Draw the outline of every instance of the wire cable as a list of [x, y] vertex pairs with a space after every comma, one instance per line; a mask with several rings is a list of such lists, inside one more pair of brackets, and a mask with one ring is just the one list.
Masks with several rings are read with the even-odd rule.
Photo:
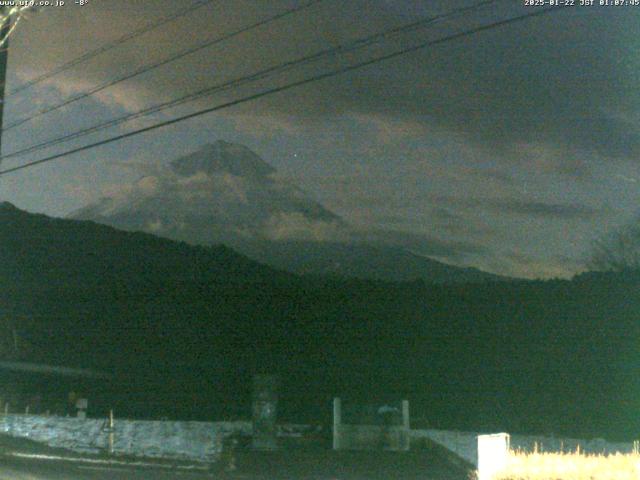
[[11, 123], [3, 127], [3, 131], [8, 131], [16, 127], [33, 120], [41, 116], [67, 106], [78, 101], [89, 97], [106, 89], [124, 81], [128, 80], [207, 48], [225, 41], [242, 34], [291, 15], [297, 13], [325, 0], [313, 0], [301, 6], [292, 8], [285, 11], [229, 33], [184, 50], [165, 59], [142, 67], [125, 75], [99, 85], [89, 90], [73, 96], [62, 102], [52, 106], [46, 107], [25, 118]]
[[[132, 31], [116, 39], [97, 48], [83, 54], [49, 71], [8, 90], [5, 96], [14, 95], [52, 77], [101, 54], [109, 51], [127, 42], [143, 35], [160, 27], [177, 20], [213, 2], [215, 0], [199, 0], [189, 7], [176, 13], [164, 16], [154, 22]], [[5, 85], [0, 83], [0, 87]]]
[[6, 154], [1, 158], [5, 159], [12, 158], [36, 151], [112, 127], [132, 120], [137, 119], [217, 93], [284, 72], [292, 68], [307, 64], [320, 59], [324, 56], [348, 53], [368, 46], [389, 37], [427, 27], [439, 21], [450, 19], [462, 14], [505, 0], [485, 0], [468, 7], [459, 8], [445, 13], [422, 19], [334, 47], [322, 50], [298, 59], [292, 60], [267, 68], [248, 76], [233, 79], [220, 84], [214, 85], [172, 100], [151, 106], [137, 112], [132, 113], [56, 138]]
[[100, 141], [53, 155], [18, 166], [0, 171], [1, 176], [55, 160], [98, 147], [181, 122], [193, 118], [255, 100], [273, 94], [363, 68], [367, 66], [421, 50], [427, 47], [441, 44], [486, 31], [565, 9], [569, 5], [561, 5], [556, 7], [548, 8], [503, 20], [498, 21], [422, 43], [391, 53], [375, 57], [368, 60], [276, 87], [271, 88], [242, 98], [227, 102], [156, 124], [119, 135]]

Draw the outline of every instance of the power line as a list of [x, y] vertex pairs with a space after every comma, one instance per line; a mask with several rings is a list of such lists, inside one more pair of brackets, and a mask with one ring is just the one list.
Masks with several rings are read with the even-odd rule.
[[14, 88], [9, 90], [7, 95], [11, 95], [16, 94], [90, 59], [115, 48], [125, 43], [160, 27], [177, 20], [213, 2], [215, 0], [199, 0], [189, 7], [176, 13], [164, 16], [154, 22], [132, 31], [116, 39], [97, 48], [85, 53], [50, 71], [25, 82]]
[[124, 81], [128, 80], [207, 48], [257, 28], [307, 9], [325, 0], [312, 0], [301, 6], [290, 9], [224, 35], [184, 50], [165, 59], [140, 68], [122, 76], [97, 86], [89, 90], [73, 96], [62, 102], [55, 105], [43, 108], [32, 115], [23, 119], [11, 123], [2, 128], [5, 132], [30, 121], [43, 115], [59, 109], [86, 98]]
[[284, 72], [294, 67], [307, 64], [329, 55], [342, 54], [366, 47], [391, 36], [412, 31], [429, 26], [439, 21], [452, 18], [504, 0], [484, 0], [471, 6], [460, 8], [441, 14], [425, 18], [331, 48], [321, 50], [312, 54], [267, 68], [248, 76], [233, 79], [186, 95], [182, 97], [152, 106], [137, 112], [132, 113], [56, 138], [3, 155], [2, 159], [11, 158], [42, 149], [77, 138], [136, 119], [150, 115], [227, 89], [234, 88], [253, 81], [269, 77], [275, 74]]
[[97, 142], [63, 152], [21, 165], [0, 171], [1, 176], [38, 165], [56, 160], [60, 158], [101, 146], [184, 121], [193, 118], [258, 99], [266, 96], [332, 77], [384, 61], [388, 60], [432, 46], [444, 43], [496, 28], [515, 23], [563, 9], [568, 7], [568, 4], [555, 7], [544, 9], [484, 25], [413, 46], [391, 53], [375, 57], [365, 61], [316, 75], [280, 86], [271, 88], [258, 93], [201, 110], [173, 119], [119, 135]]

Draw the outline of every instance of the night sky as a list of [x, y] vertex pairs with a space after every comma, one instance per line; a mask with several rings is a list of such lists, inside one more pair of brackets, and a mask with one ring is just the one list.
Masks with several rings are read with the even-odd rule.
[[[582, 270], [593, 240], [635, 219], [640, 198], [640, 90], [637, 85], [640, 62], [640, 7], [574, 7], [481, 33], [238, 106], [0, 178], [0, 198], [29, 211], [61, 217], [101, 197], [117, 193], [146, 172], [218, 138], [248, 146], [324, 206], [360, 228], [393, 230], [416, 240], [416, 250], [451, 263], [476, 266], [493, 272], [524, 277], [568, 277]], [[309, 9], [110, 88], [90, 98], [4, 133], [2, 149], [7, 153], [209, 85], [417, 19], [475, 2], [452, 0], [326, 0]], [[5, 100], [5, 125], [58, 101], [185, 48], [303, 3], [293, 0], [219, 0], [171, 23]], [[24, 18], [11, 38], [8, 78], [9, 89], [166, 14], [192, 5], [188, 0], [90, 0], [86, 6], [47, 7]], [[346, 63], [342, 57], [227, 92], [36, 154], [3, 162], [4, 168], [254, 92]], [[424, 31], [413, 32], [346, 58], [354, 61], [534, 10], [519, 1], [506, 1]]]

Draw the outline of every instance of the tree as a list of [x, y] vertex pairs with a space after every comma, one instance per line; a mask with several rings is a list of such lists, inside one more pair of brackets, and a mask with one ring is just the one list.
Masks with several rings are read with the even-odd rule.
[[17, 6], [6, 6], [0, 7], [0, 47], [4, 47], [7, 42], [9, 37], [17, 26], [23, 15], [26, 11], [34, 8], [31, 6]]
[[603, 271], [611, 271], [640, 272], [640, 221], [636, 223], [628, 225], [600, 239], [595, 242], [589, 263], [589, 267], [594, 270]]
[[[2, 125], [5, 96], [6, 71], [8, 60], [8, 39], [15, 29], [23, 15], [26, 11], [32, 8], [31, 6], [18, 6], [20, 5], [8, 6], [0, 6], [0, 141], [1, 139]], [[0, 147], [0, 157], [2, 152]]]

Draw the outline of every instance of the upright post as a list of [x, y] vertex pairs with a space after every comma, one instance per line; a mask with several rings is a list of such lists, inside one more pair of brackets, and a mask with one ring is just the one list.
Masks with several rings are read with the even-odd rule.
[[114, 454], [115, 435], [114, 426], [114, 416], [113, 409], [110, 409], [109, 413], [108, 428], [108, 450], [110, 455]]
[[252, 445], [254, 449], [263, 450], [273, 450], [277, 449], [277, 427], [276, 423], [277, 417], [278, 387], [278, 378], [273, 375], [255, 375], [253, 382], [253, 436]]
[[400, 449], [407, 451], [410, 449], [410, 441], [411, 437], [410, 433], [410, 421], [409, 400], [402, 400], [402, 429]]
[[333, 399], [333, 449], [338, 451], [341, 447], [341, 425], [342, 421], [341, 404], [341, 399], [337, 397]]
[[409, 401], [407, 400], [403, 400], [402, 403], [402, 424], [405, 429], [409, 430], [410, 428], [410, 420], [409, 405]]
[[[8, 35], [11, 28], [11, 23], [10, 18], [3, 22], [0, 32], [0, 38], [6, 38], [4, 45], [0, 46], [0, 157], [2, 154], [2, 130], [5, 95], [6, 74], [8, 61], [9, 43]], [[0, 15], [3, 19], [8, 12], [8, 7], [3, 5], [0, 9]]]

